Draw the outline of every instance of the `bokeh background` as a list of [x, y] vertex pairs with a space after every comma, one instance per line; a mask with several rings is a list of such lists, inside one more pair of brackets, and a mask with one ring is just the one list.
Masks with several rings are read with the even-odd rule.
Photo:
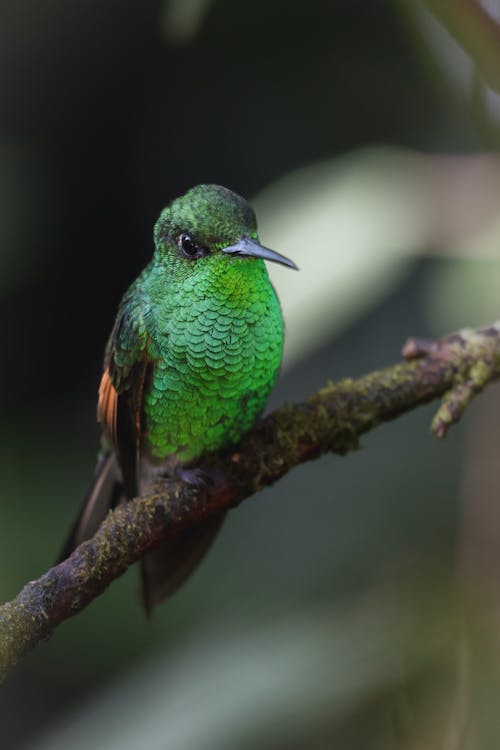
[[[406, 336], [433, 336], [500, 318], [500, 101], [498, 87], [500, 3], [330, 0], [48, 0], [0, 0], [0, 316], [1, 324], [0, 596], [4, 601], [53, 563], [91, 476], [98, 442], [95, 403], [103, 350], [120, 296], [151, 255], [153, 222], [167, 201], [198, 182], [219, 182], [252, 199], [259, 215], [261, 239], [298, 262], [300, 274], [271, 268], [287, 319], [287, 349], [283, 372], [269, 406], [303, 398], [330, 379], [357, 375], [396, 361]], [[0, 688], [1, 746], [14, 750], [129, 750], [288, 750], [344, 748], [493, 748], [498, 746], [500, 527], [500, 391], [492, 386], [442, 444], [429, 435], [432, 406], [403, 417], [363, 438], [361, 451], [343, 458], [329, 457], [303, 467], [233, 512], [208, 557], [187, 585], [148, 622], [139, 607], [137, 570], [133, 569], [21, 663]]]

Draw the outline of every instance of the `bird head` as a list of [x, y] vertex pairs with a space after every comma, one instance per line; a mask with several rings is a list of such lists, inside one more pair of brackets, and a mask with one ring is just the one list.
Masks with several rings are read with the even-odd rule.
[[157, 258], [186, 271], [189, 264], [217, 262], [233, 262], [237, 259], [263, 259], [297, 269], [293, 261], [278, 253], [261, 245], [258, 237], [256, 216], [251, 206], [242, 198], [223, 186], [202, 184], [193, 188], [175, 200], [163, 210], [154, 228], [154, 235]]

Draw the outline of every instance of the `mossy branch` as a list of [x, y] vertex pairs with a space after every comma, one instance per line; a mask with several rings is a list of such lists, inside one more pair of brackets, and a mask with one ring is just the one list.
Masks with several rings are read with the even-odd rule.
[[458, 419], [471, 399], [487, 382], [500, 377], [500, 322], [488, 328], [462, 331], [437, 341], [409, 340], [403, 349], [404, 361], [355, 380], [348, 379], [327, 385], [303, 403], [283, 406], [258, 423], [232, 452], [203, 467], [214, 480], [210, 487], [196, 488], [174, 479], [156, 483], [146, 495], [124, 504], [109, 514], [94, 537], [77, 548], [69, 558], [23, 588], [16, 598], [0, 607], [0, 679], [27, 652], [40, 641], [48, 638], [58, 624], [80, 611], [147, 552], [168, 538], [171, 534], [231, 507], [278, 480], [295, 466], [329, 452], [344, 454], [357, 447], [360, 436], [378, 425], [433, 399], [443, 398], [432, 424], [436, 436], [443, 437], [451, 424]]

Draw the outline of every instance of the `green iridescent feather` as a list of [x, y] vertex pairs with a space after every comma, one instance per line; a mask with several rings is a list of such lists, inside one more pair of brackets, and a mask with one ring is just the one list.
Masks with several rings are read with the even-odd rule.
[[[160, 472], [182, 471], [186, 479], [186, 464], [237, 442], [263, 409], [280, 367], [283, 344], [283, 322], [279, 304], [262, 258], [295, 267], [291, 261], [259, 244], [255, 214], [247, 202], [227, 189], [213, 185], [200, 185], [179, 198], [164, 210], [154, 228], [155, 251], [154, 257], [123, 297], [106, 350], [98, 411], [104, 435], [104, 453], [93, 484], [63, 552], [63, 557], [93, 533], [109, 508], [125, 497], [131, 498]], [[142, 560], [144, 604], [147, 610], [178, 587], [204, 555], [223, 519], [223, 515], [180, 533]]]
[[156, 251], [152, 262], [134, 283], [123, 299], [108, 349], [106, 367], [111, 363], [112, 381], [119, 394], [128, 390], [136, 362], [145, 359], [152, 365], [142, 404], [141, 453], [157, 462], [174, 453], [180, 461], [188, 461], [237, 441], [263, 409], [277, 376], [283, 348], [283, 323], [279, 304], [263, 261], [257, 258], [231, 257], [216, 251], [193, 262], [179, 256], [177, 236], [182, 229], [191, 232], [200, 244], [207, 247], [224, 247], [238, 240], [241, 235], [257, 236], [253, 211], [237, 196], [219, 187], [199, 186], [163, 213], [155, 228]]

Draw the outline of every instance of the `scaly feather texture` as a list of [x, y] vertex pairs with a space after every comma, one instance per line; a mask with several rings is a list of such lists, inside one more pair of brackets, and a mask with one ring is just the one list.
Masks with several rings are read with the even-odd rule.
[[[116, 455], [126, 498], [143, 490], [155, 472], [183, 470], [200, 457], [232, 445], [248, 430], [264, 407], [279, 370], [283, 345], [283, 323], [279, 302], [268, 277], [263, 258], [294, 266], [289, 260], [259, 245], [255, 213], [243, 199], [221, 186], [200, 185], [176, 200], [163, 211], [155, 227], [155, 252], [152, 260], [124, 296], [107, 346], [99, 395], [98, 417], [103, 429], [106, 450]], [[222, 519], [172, 540], [172, 553], [156, 554], [154, 559], [168, 561], [164, 570], [147, 562], [144, 566], [145, 601], [147, 609], [182, 582], [206, 550]], [[101, 482], [98, 474], [86, 502], [99, 509], [107, 504], [98, 496], [104, 486], [116, 501], [116, 487], [111, 491], [109, 482]], [[68, 548], [82, 541], [90, 529], [78, 523]]]
[[145, 283], [143, 305], [150, 310], [147, 320], [149, 339], [146, 355], [155, 363], [150, 384], [144, 395], [143, 406], [145, 435], [144, 448], [154, 461], [175, 454], [180, 461], [188, 461], [237, 441], [252, 424], [256, 416], [264, 407], [277, 375], [282, 355], [283, 329], [280, 308], [262, 260], [246, 259], [228, 259], [221, 255], [197, 274], [182, 281], [173, 295], [160, 295], [165, 283], [165, 271], [154, 268]]

